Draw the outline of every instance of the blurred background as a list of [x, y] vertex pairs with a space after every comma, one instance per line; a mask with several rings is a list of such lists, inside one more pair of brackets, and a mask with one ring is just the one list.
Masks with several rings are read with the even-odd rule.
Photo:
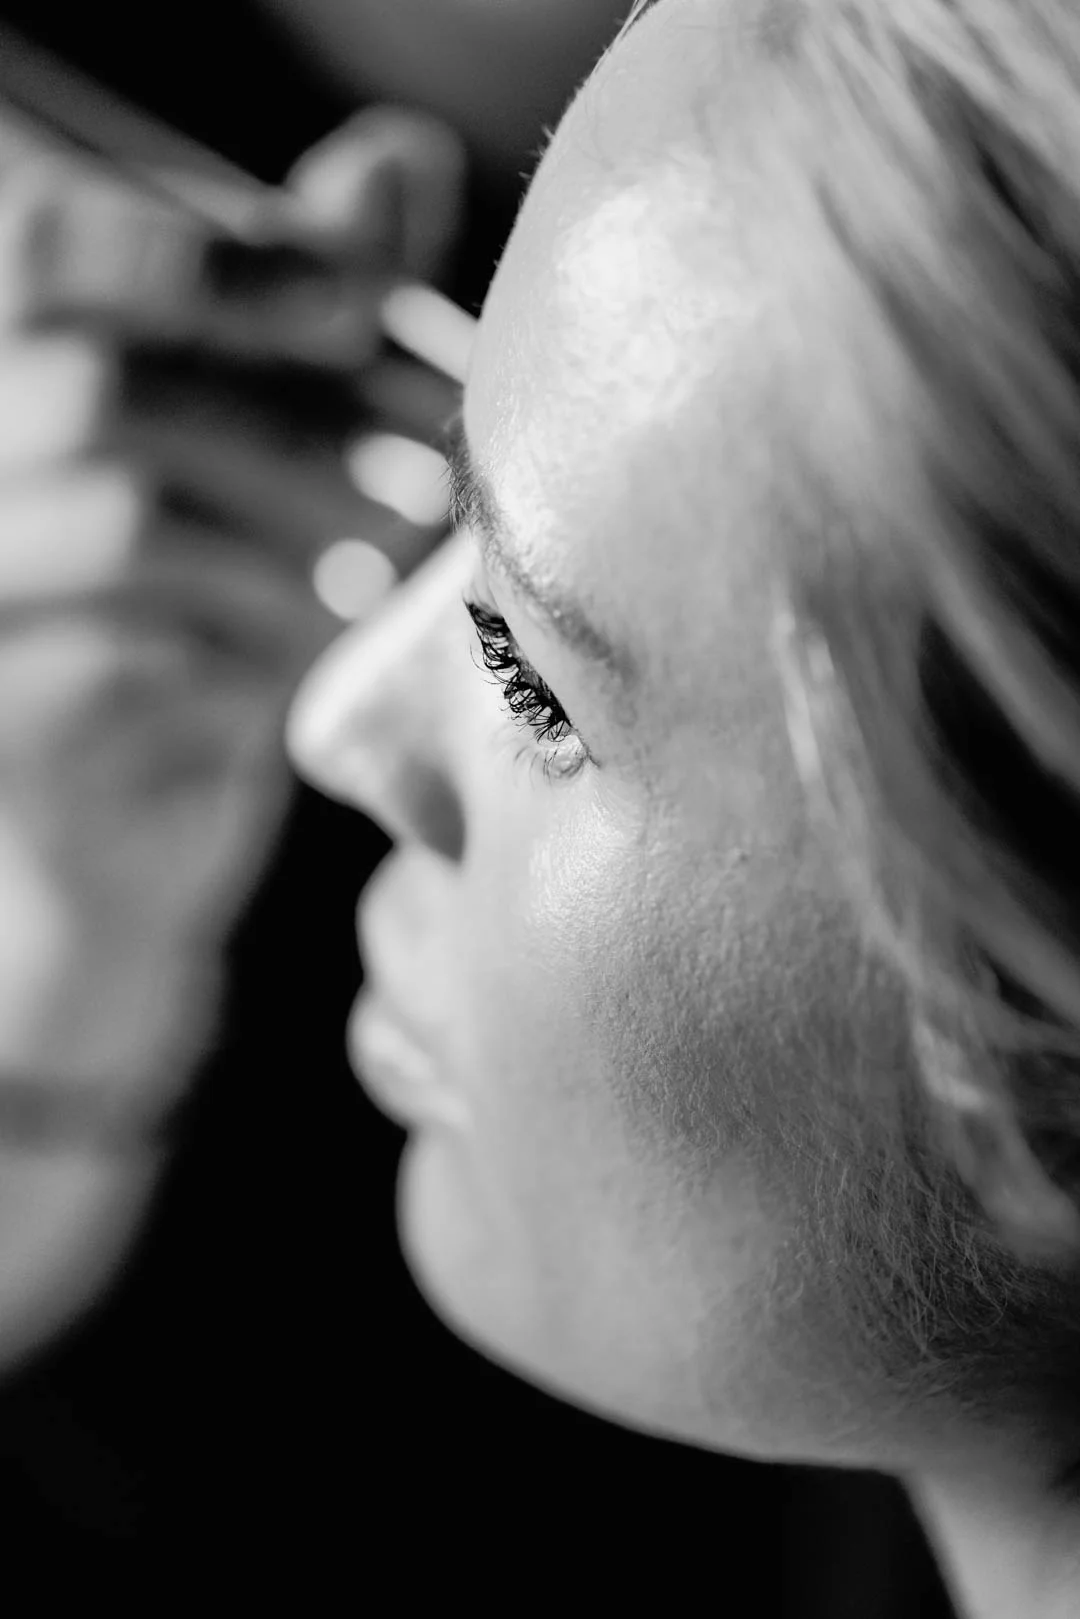
[[[231, 990], [221, 1041], [197, 1079], [192, 1135], [175, 1157], [139, 1243], [115, 1286], [91, 1314], [0, 1387], [0, 1524], [8, 1610], [18, 1615], [72, 1590], [166, 1608], [181, 1585], [321, 1614], [344, 1603], [465, 1599], [515, 1610], [555, 1591], [560, 1605], [704, 1596], [721, 1611], [782, 1619], [948, 1619], [952, 1612], [903, 1492], [885, 1477], [745, 1463], [634, 1435], [548, 1400], [461, 1346], [426, 1310], [400, 1261], [392, 1211], [401, 1135], [360, 1094], [344, 1059], [344, 1023], [360, 978], [352, 918], [358, 891], [389, 845], [368, 822], [298, 786], [277, 855], [235, 938]], [[16, 0], [0, 16], [265, 180], [278, 180], [298, 155], [357, 107], [381, 100], [439, 113], [467, 138], [472, 169], [462, 246], [439, 285], [477, 314], [542, 138], [630, 8], [626, 0], [190, 0], [181, 8]]]

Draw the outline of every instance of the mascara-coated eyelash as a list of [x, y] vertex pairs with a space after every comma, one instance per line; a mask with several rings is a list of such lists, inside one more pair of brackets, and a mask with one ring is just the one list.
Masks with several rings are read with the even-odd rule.
[[512, 716], [532, 733], [538, 743], [548, 748], [542, 759], [544, 774], [565, 779], [578, 773], [589, 757], [588, 751], [556, 696], [524, 659], [506, 621], [498, 614], [465, 598], [464, 604], [476, 630], [485, 667], [500, 684], [504, 701]]

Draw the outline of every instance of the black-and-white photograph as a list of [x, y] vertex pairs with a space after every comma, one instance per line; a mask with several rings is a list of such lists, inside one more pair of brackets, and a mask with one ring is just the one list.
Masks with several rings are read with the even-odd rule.
[[0, 0], [0, 1602], [13, 1619], [99, 1609], [112, 1614], [718, 1614], [723, 1619], [1080, 1619], [1080, 4], [1057, 0], [191, 0], [183, 7]]

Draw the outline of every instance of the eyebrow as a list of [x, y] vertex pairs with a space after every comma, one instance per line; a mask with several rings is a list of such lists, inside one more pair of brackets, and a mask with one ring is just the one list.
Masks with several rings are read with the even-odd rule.
[[618, 646], [594, 624], [578, 603], [561, 594], [552, 584], [538, 580], [514, 554], [510, 540], [510, 526], [488, 480], [473, 458], [462, 415], [459, 411], [446, 430], [443, 448], [447, 460], [451, 519], [455, 527], [468, 525], [476, 534], [484, 561], [506, 578], [555, 635], [586, 659], [600, 665], [625, 685], [631, 684], [635, 670], [634, 660], [626, 649]]

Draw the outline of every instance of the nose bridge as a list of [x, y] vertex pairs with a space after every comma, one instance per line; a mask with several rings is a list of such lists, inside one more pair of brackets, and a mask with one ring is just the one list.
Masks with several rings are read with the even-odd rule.
[[298, 772], [327, 795], [348, 802], [380, 821], [390, 836], [419, 838], [449, 853], [461, 842], [460, 809], [446, 749], [453, 717], [445, 710], [452, 699], [448, 652], [453, 634], [465, 635], [461, 599], [468, 585], [471, 563], [470, 537], [463, 531], [447, 540], [408, 580], [394, 589], [372, 621], [345, 631], [310, 670], [294, 700], [287, 724], [287, 745]]

